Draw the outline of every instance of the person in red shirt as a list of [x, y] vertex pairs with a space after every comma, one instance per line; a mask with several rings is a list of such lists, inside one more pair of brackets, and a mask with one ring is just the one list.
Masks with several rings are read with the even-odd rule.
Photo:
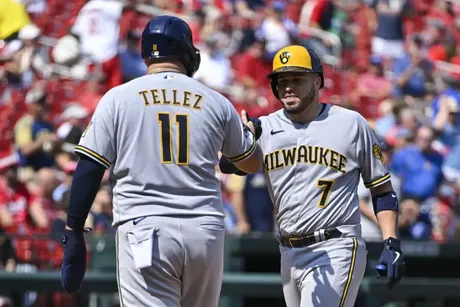
[[256, 40], [243, 54], [239, 60], [238, 67], [238, 77], [243, 85], [248, 88], [262, 88], [266, 87], [267, 81], [266, 83], [267, 76], [271, 71], [271, 63], [267, 61], [264, 57], [264, 50], [265, 48], [263, 40]]
[[385, 79], [383, 68], [383, 59], [378, 56], [374, 55], [370, 57], [370, 65], [367, 72], [358, 76], [357, 83], [357, 89], [355, 93], [357, 101], [357, 106], [359, 113], [367, 119], [375, 120], [380, 116], [379, 111], [379, 106], [382, 101], [390, 96], [392, 88], [392, 82], [386, 78]]
[[13, 242], [16, 249], [16, 254], [18, 262], [27, 263], [32, 260], [32, 241], [29, 237], [32, 233], [32, 226], [29, 214], [30, 195], [26, 187], [18, 180], [17, 171], [17, 166], [19, 162], [19, 157], [15, 154], [8, 152], [2, 152], [0, 160], [0, 225], [5, 232], [13, 235]]

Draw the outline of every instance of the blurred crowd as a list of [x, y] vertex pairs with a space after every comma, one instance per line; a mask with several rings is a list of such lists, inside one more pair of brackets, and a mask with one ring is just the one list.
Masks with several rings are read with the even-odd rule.
[[[110, 88], [143, 75], [147, 71], [139, 52], [140, 36], [145, 25], [154, 15], [174, 14], [186, 20], [192, 28], [194, 42], [201, 51], [201, 66], [194, 77], [225, 95], [239, 111], [245, 108], [253, 118], [279, 110], [282, 105], [273, 97], [266, 75], [270, 72], [272, 59], [277, 50], [291, 44], [299, 44], [314, 49], [322, 58], [325, 75], [325, 87], [321, 93], [321, 100], [358, 111], [369, 121], [379, 139], [396, 190], [401, 201], [399, 225], [401, 237], [416, 240], [452, 241], [457, 239], [460, 191], [460, 6], [457, 1], [437, 0], [299, 0], [281, 1], [259, 0], [92, 0], [0, 0], [0, 230], [17, 236], [13, 239], [0, 239], [0, 269], [15, 270], [21, 265], [55, 267], [59, 265], [60, 237], [55, 235], [46, 240], [31, 240], [30, 234], [49, 236], [63, 230], [69, 188], [78, 158], [72, 153], [101, 96]], [[229, 233], [271, 232], [275, 230], [273, 208], [262, 173], [242, 177], [223, 175], [218, 171], [228, 214], [226, 220]], [[87, 225], [97, 232], [111, 231], [111, 198], [106, 176], [94, 203]], [[363, 234], [368, 241], [380, 241], [378, 222], [374, 216], [369, 191], [362, 185], [359, 189]]]

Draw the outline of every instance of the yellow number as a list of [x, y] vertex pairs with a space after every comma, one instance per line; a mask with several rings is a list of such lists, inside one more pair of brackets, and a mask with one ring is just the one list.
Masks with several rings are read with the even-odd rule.
[[334, 180], [317, 179], [317, 187], [323, 189], [320, 200], [318, 206], [320, 208], [325, 208], [327, 204], [328, 200], [332, 187], [334, 183]]
[[[158, 113], [157, 119], [160, 124], [161, 128], [160, 133], [160, 138], [162, 153], [162, 164], [169, 164], [173, 163], [172, 150], [172, 134], [171, 113]], [[177, 165], [188, 165], [189, 161], [189, 122], [187, 114], [175, 114], [175, 122], [178, 126], [178, 152]]]

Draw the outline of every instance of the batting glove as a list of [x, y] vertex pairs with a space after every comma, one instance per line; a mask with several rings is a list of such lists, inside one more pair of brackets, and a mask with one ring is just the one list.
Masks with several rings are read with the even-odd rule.
[[80, 288], [85, 274], [86, 267], [87, 252], [83, 233], [88, 230], [72, 231], [66, 229], [64, 234], [63, 241], [64, 252], [63, 261], [61, 268], [61, 282], [63, 287], [66, 292], [71, 293], [77, 292]]
[[400, 240], [391, 237], [384, 241], [384, 250], [383, 250], [379, 260], [379, 264], [376, 266], [377, 274], [378, 279], [383, 276], [387, 276], [387, 280], [386, 285], [390, 289], [400, 281], [404, 275], [405, 271], [405, 263], [404, 256], [400, 248]]

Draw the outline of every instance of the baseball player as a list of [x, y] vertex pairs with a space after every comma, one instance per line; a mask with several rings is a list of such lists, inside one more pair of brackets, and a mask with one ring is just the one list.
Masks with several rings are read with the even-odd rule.
[[[285, 299], [287, 307], [334, 306], [353, 306], [366, 268], [366, 247], [361, 235], [359, 204], [357, 189], [360, 175], [372, 194], [374, 207], [383, 236], [383, 250], [378, 267], [378, 275], [388, 275], [387, 283], [390, 288], [401, 279], [404, 269], [404, 259], [397, 236], [398, 201], [392, 187], [386, 165], [375, 136], [365, 119], [358, 113], [340, 107], [319, 102], [319, 91], [324, 85], [323, 69], [319, 59], [313, 51], [296, 45], [280, 49], [273, 61], [273, 72], [269, 75], [273, 93], [281, 102], [283, 109], [264, 117], [252, 120], [259, 129], [258, 142], [264, 155], [264, 172], [276, 213], [281, 255], [281, 275]], [[223, 157], [220, 164], [222, 171], [228, 173], [236, 173], [237, 169]]]
[[117, 227], [117, 275], [121, 306], [178, 307], [217, 307], [223, 273], [224, 213], [219, 181], [215, 173], [219, 152], [246, 172], [253, 173], [260, 169], [263, 157], [251, 130], [252, 123], [243, 122], [230, 102], [221, 95], [191, 78], [200, 65], [199, 51], [193, 46], [191, 30], [183, 20], [170, 16], [159, 16], [148, 22], [142, 36], [141, 52], [148, 69], [148, 74], [108, 91], [101, 100], [75, 151], [80, 157], [71, 188], [66, 232], [64, 238], [65, 251], [61, 272], [63, 288], [69, 293], [79, 290], [84, 276], [86, 253], [84, 241], [84, 224], [105, 170], [110, 168], [110, 182], [113, 189], [113, 226]]

